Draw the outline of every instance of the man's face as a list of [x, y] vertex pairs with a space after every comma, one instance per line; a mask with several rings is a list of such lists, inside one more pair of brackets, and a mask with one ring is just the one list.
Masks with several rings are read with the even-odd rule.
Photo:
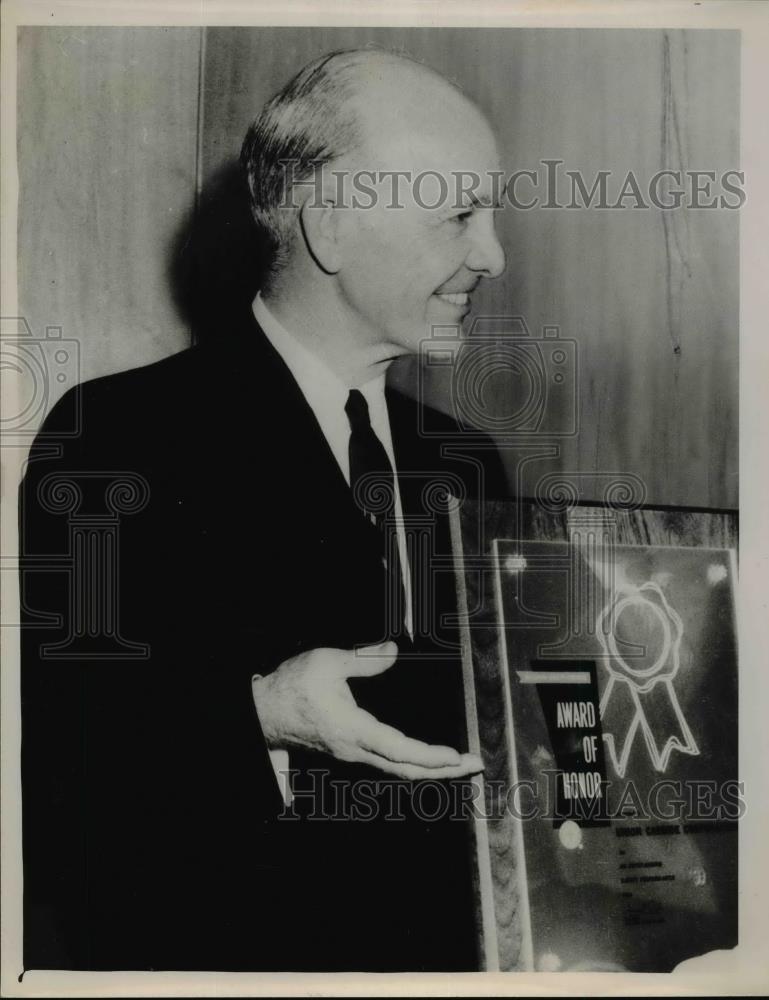
[[[375, 186], [375, 206], [349, 210], [343, 245], [343, 261], [338, 276], [340, 294], [360, 333], [369, 342], [389, 346], [393, 354], [418, 353], [420, 342], [430, 335], [432, 326], [459, 325], [470, 308], [470, 295], [482, 277], [496, 277], [504, 270], [505, 256], [495, 234], [493, 202], [498, 195], [499, 159], [492, 131], [477, 110], [446, 85], [432, 83], [426, 96], [418, 93], [419, 111], [410, 106], [416, 98], [412, 92], [401, 105], [390, 96], [378, 107], [370, 102], [365, 112], [370, 131], [368, 142], [357, 156], [354, 168], [379, 172], [408, 171], [411, 177], [398, 180], [387, 175]], [[369, 204], [369, 196], [359, 195], [361, 205]], [[413, 180], [421, 174], [421, 185]]]

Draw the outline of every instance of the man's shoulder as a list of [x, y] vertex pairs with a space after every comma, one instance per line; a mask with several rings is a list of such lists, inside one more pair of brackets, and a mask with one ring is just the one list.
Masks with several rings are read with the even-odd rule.
[[388, 386], [387, 391], [388, 406], [392, 422], [404, 431], [411, 430], [423, 442], [433, 442], [437, 444], [456, 443], [470, 448], [474, 447], [481, 451], [485, 449], [496, 451], [496, 446], [488, 433], [482, 429], [457, 421], [454, 416], [406, 393], [400, 389]]
[[451, 468], [465, 481], [471, 495], [483, 493], [490, 498], [505, 498], [510, 494], [502, 461], [496, 444], [489, 434], [482, 430], [462, 424], [451, 415], [409, 395], [393, 387], [388, 389], [388, 404], [396, 447], [400, 442], [400, 453], [412, 470], [436, 469], [444, 471]]
[[436, 438], [462, 437], [466, 439], [490, 440], [484, 432], [473, 428], [463, 427], [452, 415], [429, 404], [425, 401], [415, 397], [397, 387], [388, 385], [387, 390], [388, 409], [395, 418], [417, 426], [422, 433]]
[[[254, 350], [228, 344], [220, 350], [209, 344], [189, 347], [156, 362], [81, 382], [66, 393], [51, 410], [40, 431], [46, 436], [68, 433], [75, 426], [85, 441], [109, 435], [116, 440], [126, 436], [136, 440], [144, 433], [173, 434], [199, 432], [207, 423], [220, 421], [243, 395], [248, 379], [254, 387], [258, 382], [269, 388], [270, 379], [262, 377]], [[250, 405], [257, 408], [265, 393], [255, 393]]]
[[154, 453], [168, 452], [169, 444], [185, 435], [194, 434], [205, 402], [205, 362], [198, 348], [189, 348], [151, 364], [83, 381], [72, 388], [54, 405], [37, 433], [30, 458], [50, 457], [79, 464], [85, 462], [96, 467], [106, 462], [150, 460]]
[[46, 424], [52, 427], [64, 416], [66, 411], [78, 406], [107, 409], [113, 406], [120, 406], [128, 400], [132, 400], [131, 414], [135, 416], [139, 408], [165, 398], [168, 392], [188, 385], [201, 368], [198, 348], [191, 347], [152, 363], [122, 371], [85, 380], [74, 386], [59, 400], [46, 419]]

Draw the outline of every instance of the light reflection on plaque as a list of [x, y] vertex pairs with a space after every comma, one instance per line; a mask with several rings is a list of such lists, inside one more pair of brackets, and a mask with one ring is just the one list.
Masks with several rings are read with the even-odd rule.
[[[470, 627], [471, 667], [479, 745], [486, 761], [486, 790], [497, 780], [505, 782], [501, 801], [527, 802], [513, 817], [487, 813], [489, 859], [479, 859], [480, 891], [496, 920], [495, 934], [504, 939], [503, 917], [519, 938], [519, 948], [497, 956], [500, 968], [568, 969], [587, 968], [666, 972], [690, 957], [737, 944], [737, 820], [741, 810], [737, 765], [737, 665], [734, 605], [735, 565], [732, 550], [695, 547], [612, 545], [601, 551], [569, 543], [496, 539], [491, 546], [490, 600], [498, 642], [481, 649]], [[506, 768], [488, 720], [504, 718]], [[504, 908], [505, 892], [516, 897], [514, 922]], [[504, 712], [498, 714], [484, 697], [504, 702]], [[495, 965], [486, 934], [487, 968]], [[511, 796], [512, 787], [524, 788], [527, 795]], [[499, 672], [499, 687], [494, 695], [494, 670]]]

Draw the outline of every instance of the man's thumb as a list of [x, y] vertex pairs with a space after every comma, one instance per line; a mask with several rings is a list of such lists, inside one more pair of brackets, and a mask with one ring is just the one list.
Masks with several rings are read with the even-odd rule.
[[398, 656], [398, 648], [396, 643], [390, 640], [376, 645], [357, 648], [351, 652], [344, 675], [348, 677], [353, 676], [363, 677], [374, 676], [382, 673], [392, 666]]

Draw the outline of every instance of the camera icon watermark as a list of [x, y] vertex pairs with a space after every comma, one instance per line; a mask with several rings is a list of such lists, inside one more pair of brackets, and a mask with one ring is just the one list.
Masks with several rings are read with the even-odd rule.
[[[420, 342], [419, 389], [421, 399], [426, 398], [427, 381], [440, 369], [450, 369], [450, 401], [452, 414], [462, 432], [481, 431], [492, 434], [496, 438], [569, 438], [578, 433], [578, 353], [576, 340], [561, 337], [559, 326], [545, 326], [540, 337], [533, 336], [522, 316], [475, 317], [466, 336], [460, 326], [433, 326], [430, 337]], [[419, 429], [425, 436], [435, 432], [426, 424]]]
[[[44, 336], [35, 336], [25, 318], [17, 317], [2, 317], [0, 321], [0, 369], [3, 379], [4, 399], [0, 428], [4, 444], [27, 443], [38, 433], [40, 425], [56, 400], [80, 380], [80, 352], [78, 340], [62, 337], [62, 328], [57, 326], [46, 327]], [[79, 413], [73, 412], [69, 427], [57, 429], [57, 437], [75, 437], [80, 431]]]

